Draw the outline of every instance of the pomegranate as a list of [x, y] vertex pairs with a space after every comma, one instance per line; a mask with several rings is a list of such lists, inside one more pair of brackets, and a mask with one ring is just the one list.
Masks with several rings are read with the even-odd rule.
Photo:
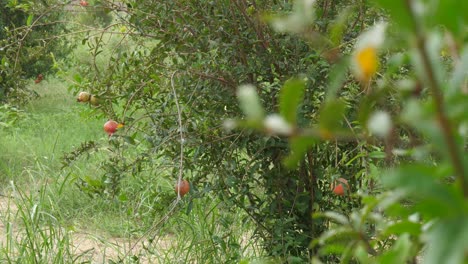
[[96, 96], [92, 95], [90, 97], [90, 101], [91, 105], [98, 106], [99, 106], [99, 100]]
[[80, 0], [80, 4], [79, 2], [80, 6], [81, 6], [85, 7], [89, 5], [89, 3], [88, 2], [84, 0]]
[[332, 185], [332, 189], [333, 193], [339, 196], [343, 196], [349, 189], [348, 181], [346, 179], [342, 178], [338, 178]]
[[179, 182], [175, 185], [175, 191], [176, 193], [180, 193], [181, 198], [182, 197], [190, 191], [190, 185], [188, 181], [187, 180], [183, 180]]
[[120, 125], [116, 122], [112, 120], [108, 120], [104, 125], [104, 131], [110, 136], [114, 133], [116, 132]]
[[77, 101], [80, 102], [88, 102], [90, 100], [91, 94], [90, 94], [87, 92], [80, 92], [77, 98]]
[[35, 80], [35, 84], [36, 84], [40, 83], [43, 79], [43, 75], [42, 74], [38, 74], [37, 78]]

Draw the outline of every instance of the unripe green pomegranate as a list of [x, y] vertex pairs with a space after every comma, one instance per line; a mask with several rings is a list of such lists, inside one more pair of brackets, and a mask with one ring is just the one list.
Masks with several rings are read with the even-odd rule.
[[100, 102], [99, 104], [99, 100], [96, 96], [92, 95], [91, 94], [90, 101], [91, 105], [95, 106], [99, 106]]

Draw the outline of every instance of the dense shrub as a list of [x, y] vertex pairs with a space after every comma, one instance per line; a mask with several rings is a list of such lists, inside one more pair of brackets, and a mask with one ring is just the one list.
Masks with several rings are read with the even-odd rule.
[[[307, 97], [301, 104], [300, 122], [304, 124], [315, 122], [324, 97], [330, 64], [322, 54], [331, 47], [314, 48], [299, 35], [289, 35], [275, 32], [263, 21], [262, 16], [282, 10], [291, 10], [292, 4], [267, 1], [193, 1], [151, 2], [147, 1], [128, 4], [124, 11], [117, 11], [117, 21], [121, 23], [98, 35], [92, 32], [83, 39], [97, 59], [109, 33], [124, 30], [124, 39], [139, 44], [132, 50], [117, 47], [106, 68], [84, 67], [76, 78], [75, 90], [88, 90], [104, 101], [101, 108], [107, 116], [127, 125], [121, 137], [113, 141], [118, 150], [136, 149], [138, 155], [132, 160], [111, 159], [109, 166], [118, 170], [102, 176], [100, 186], [113, 195], [122, 191], [118, 184], [126, 172], [163, 171], [157, 175], [152, 175], [147, 181], [153, 181], [160, 177], [175, 177], [178, 173], [177, 167], [180, 151], [177, 103], [181, 106], [184, 158], [183, 176], [189, 178], [199, 195], [214, 193], [227, 204], [245, 209], [247, 219], [256, 223], [256, 234], [271, 255], [306, 257], [309, 253], [309, 242], [326, 228], [326, 222], [311, 219], [312, 212], [339, 208], [346, 213], [360, 203], [352, 197], [336, 198], [329, 189], [334, 178], [342, 177], [349, 178], [353, 191], [365, 167], [357, 162], [341, 168], [336, 165], [346, 163], [358, 155], [361, 148], [355, 143], [321, 143], [300, 160], [301, 165], [296, 169], [286, 168], [281, 161], [290, 153], [287, 141], [279, 137], [266, 137], [245, 131], [226, 133], [222, 126], [225, 119], [236, 116], [239, 111], [236, 98], [236, 86], [248, 83], [256, 86], [266, 110], [272, 112], [277, 111], [280, 87], [293, 75], [305, 79]], [[329, 9], [316, 24], [312, 24], [310, 30], [319, 32], [335, 18], [338, 9], [344, 7], [345, 1], [339, 4], [335, 1], [331, 6], [324, 2], [323, 7]], [[350, 104], [359, 92], [359, 85], [349, 83], [344, 99]], [[354, 15], [350, 21], [349, 37], [360, 30]], [[168, 164], [175, 166], [170, 170], [157, 169]]]

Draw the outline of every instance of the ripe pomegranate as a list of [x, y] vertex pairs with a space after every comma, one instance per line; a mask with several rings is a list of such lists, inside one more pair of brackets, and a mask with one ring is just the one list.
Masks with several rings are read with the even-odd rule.
[[38, 75], [34, 82], [36, 83], [34, 84], [36, 84], [40, 83], [43, 79], [43, 75], [42, 74], [38, 74]]
[[343, 178], [338, 178], [332, 185], [332, 192], [339, 196], [343, 196], [349, 189], [349, 185], [347, 180]]
[[122, 125], [120, 125], [116, 122], [112, 120], [108, 120], [104, 125], [104, 129], [106, 133], [110, 136], [114, 133], [116, 132], [117, 128]]
[[77, 98], [77, 101], [80, 102], [88, 102], [90, 100], [91, 94], [90, 94], [87, 92], [80, 92]]
[[79, 5], [85, 7], [89, 5], [89, 3], [87, 1], [83, 0], [81, 0], [79, 4], [81, 4]]
[[180, 193], [181, 198], [182, 197], [190, 191], [190, 185], [188, 181], [187, 180], [183, 180], [179, 182], [175, 185], [175, 191], [176, 193]]

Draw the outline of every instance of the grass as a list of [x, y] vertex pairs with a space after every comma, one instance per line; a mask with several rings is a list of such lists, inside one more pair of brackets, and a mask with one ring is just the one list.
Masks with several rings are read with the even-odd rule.
[[[122, 175], [122, 195], [111, 199], [98, 195], [86, 194], [78, 187], [81, 178], [96, 179], [105, 172], [106, 160], [113, 153], [107, 149], [110, 143], [101, 126], [107, 120], [87, 105], [77, 103], [73, 94], [68, 91], [66, 84], [53, 78], [48, 78], [41, 83], [32, 87], [41, 97], [30, 102], [14, 125], [0, 130], [0, 178], [3, 188], [0, 192], [5, 196], [0, 198], [0, 226], [5, 232], [0, 248], [0, 263], [104, 263], [114, 261], [125, 263], [234, 263], [241, 259], [250, 259], [262, 253], [255, 243], [250, 241], [251, 229], [249, 223], [242, 222], [241, 213], [225, 207], [215, 197], [193, 198], [189, 194], [181, 201], [167, 219], [163, 218], [170, 210], [169, 206], [175, 198], [170, 172], [143, 170], [138, 175], [130, 174]], [[62, 169], [62, 156], [76, 149], [85, 141], [95, 141], [99, 149], [74, 161]]]
[[102, 120], [92, 118], [88, 115], [83, 115], [83, 106], [76, 105], [74, 97], [67, 91], [65, 84], [61, 83], [57, 80], [52, 80], [43, 82], [33, 88], [42, 96], [38, 99], [32, 100], [30, 104], [26, 106], [25, 112], [14, 127], [0, 131], [0, 142], [2, 149], [0, 156], [0, 179], [6, 180], [21, 181], [23, 177], [18, 177], [25, 168], [34, 167], [37, 163], [54, 164], [53, 169], [58, 168], [58, 161], [64, 152], [68, 152], [86, 140], [103, 138], [102, 127]]

